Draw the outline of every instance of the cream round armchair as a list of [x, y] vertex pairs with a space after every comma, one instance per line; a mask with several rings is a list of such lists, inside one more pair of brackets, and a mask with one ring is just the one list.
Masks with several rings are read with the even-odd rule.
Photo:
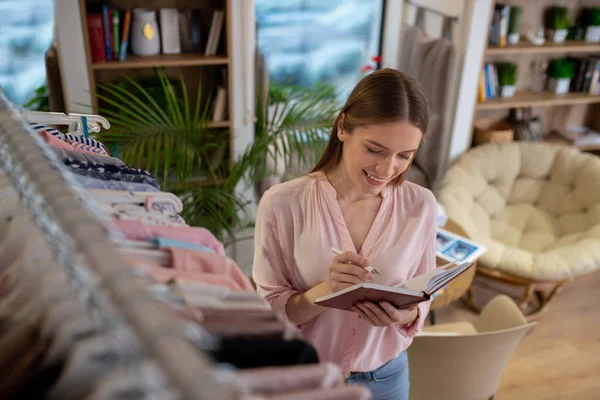
[[[438, 201], [444, 206], [449, 217], [461, 226], [470, 238], [487, 246], [488, 250], [479, 261], [478, 273], [492, 279], [525, 288], [524, 295], [519, 305], [534, 320], [566, 282], [600, 268], [600, 158], [566, 146], [528, 142], [516, 142], [504, 144], [490, 144], [477, 147], [465, 153], [448, 170], [438, 194]], [[472, 291], [465, 300], [475, 308], [479, 308], [472, 303]]]

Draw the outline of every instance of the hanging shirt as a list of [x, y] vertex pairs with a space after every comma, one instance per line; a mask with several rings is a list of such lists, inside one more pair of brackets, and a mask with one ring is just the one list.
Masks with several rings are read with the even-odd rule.
[[[286, 304], [290, 297], [306, 291], [328, 279], [329, 267], [333, 260], [332, 247], [356, 251], [337, 198], [337, 192], [322, 171], [272, 187], [265, 193], [259, 204], [256, 221], [253, 278], [259, 291], [271, 304], [273, 308], [285, 314]], [[367, 258], [372, 266], [380, 272], [371, 283], [397, 285], [436, 267], [435, 241], [436, 235], [437, 201], [429, 190], [408, 181], [399, 185], [389, 184], [381, 190], [382, 203], [359, 254]], [[415, 334], [422, 329], [429, 307], [429, 302], [418, 304], [419, 318], [408, 327], [375, 327], [358, 317], [357, 313], [330, 308], [300, 327], [304, 337], [314, 345], [322, 361], [334, 362], [346, 372], [364, 372], [373, 370], [396, 357], [410, 345]]]
[[34, 123], [30, 123], [30, 127], [35, 130], [39, 132], [44, 131], [56, 137], [61, 140], [71, 143], [75, 142], [83, 144], [89, 146], [94, 147], [103, 151], [103, 153], [107, 154], [107, 150], [104, 144], [92, 138], [60, 132], [59, 130], [43, 124]]

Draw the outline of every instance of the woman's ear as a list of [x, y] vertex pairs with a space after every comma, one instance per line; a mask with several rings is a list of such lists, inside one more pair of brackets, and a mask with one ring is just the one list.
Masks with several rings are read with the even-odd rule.
[[337, 126], [337, 135], [339, 140], [343, 142], [346, 136], [346, 134], [343, 128], [344, 123], [343, 125], [345, 115], [342, 112], [336, 122]]

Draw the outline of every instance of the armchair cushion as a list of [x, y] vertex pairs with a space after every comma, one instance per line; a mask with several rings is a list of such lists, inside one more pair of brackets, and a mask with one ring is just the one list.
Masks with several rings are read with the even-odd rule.
[[597, 269], [600, 265], [600, 159], [593, 155], [582, 153], [573, 148], [543, 143], [516, 142], [503, 144], [490, 144], [474, 148], [463, 155], [447, 172], [438, 196], [439, 202], [444, 206], [449, 217], [458, 223], [472, 239], [486, 245], [489, 249], [480, 260], [482, 264], [526, 279], [543, 280], [559, 280], [571, 278]]

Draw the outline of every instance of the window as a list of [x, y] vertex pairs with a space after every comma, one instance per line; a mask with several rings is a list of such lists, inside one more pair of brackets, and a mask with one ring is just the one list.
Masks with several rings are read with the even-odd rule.
[[32, 97], [36, 89], [46, 82], [45, 53], [53, 42], [54, 0], [2, 0], [0, 4], [0, 85], [9, 99], [16, 104], [22, 104]]
[[355, 85], [364, 75], [364, 67], [368, 65], [377, 66], [373, 58], [379, 56], [380, 48], [384, 0], [256, 0], [256, 14], [258, 47], [265, 57], [269, 69], [270, 77], [273, 82], [310, 87], [320, 82], [326, 82], [334, 85], [338, 90], [341, 97], [346, 97]]

